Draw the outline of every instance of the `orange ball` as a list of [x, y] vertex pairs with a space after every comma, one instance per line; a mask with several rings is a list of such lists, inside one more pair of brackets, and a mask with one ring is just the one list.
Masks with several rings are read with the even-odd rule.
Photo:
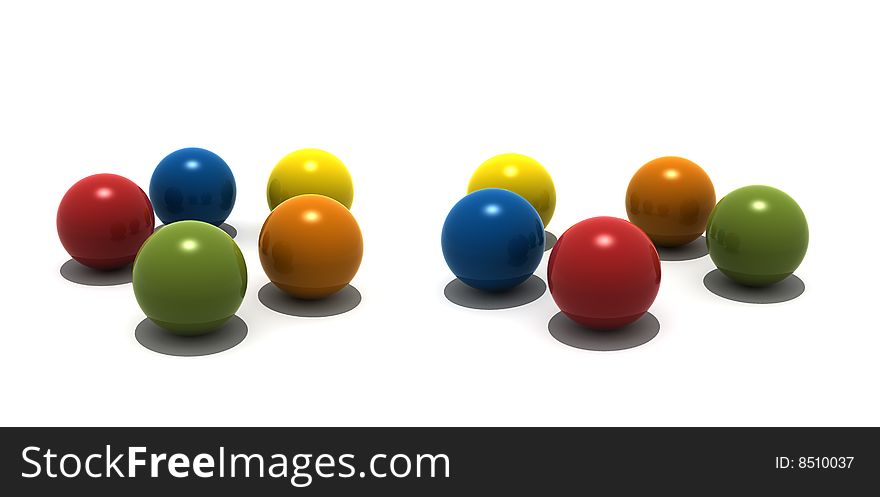
[[714, 187], [709, 177], [702, 168], [693, 162], [680, 157], [663, 157], [651, 161], [640, 168], [633, 177], [629, 185], [626, 196], [626, 207], [629, 220], [644, 231], [656, 245], [670, 247], [680, 246], [692, 242], [701, 236], [705, 230], [709, 216], [716, 204], [716, 199]]
[[262, 228], [259, 239], [259, 253], [263, 268], [272, 283], [291, 296], [302, 299], [318, 299], [328, 297], [348, 285], [357, 272], [363, 256], [363, 239], [358, 224], [349, 210], [337, 201], [322, 195], [307, 194], [293, 197], [279, 204], [269, 215]]

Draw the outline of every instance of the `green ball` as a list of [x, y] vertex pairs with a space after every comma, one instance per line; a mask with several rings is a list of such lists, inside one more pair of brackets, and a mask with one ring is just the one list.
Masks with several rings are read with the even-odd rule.
[[756, 287], [768, 286], [786, 279], [799, 267], [807, 251], [809, 240], [809, 231], [806, 217], [797, 203], [786, 193], [768, 186], [754, 185], [735, 190], [719, 201], [709, 217], [707, 228], [707, 243], [710, 256], [717, 267], [732, 280], [744, 285]]
[[148, 318], [162, 328], [179, 335], [200, 335], [216, 330], [232, 318], [242, 303], [247, 288], [247, 268], [240, 249], [230, 236], [220, 229], [204, 222], [187, 220], [173, 223], [158, 229], [141, 247], [133, 265], [133, 286], [137, 302]]

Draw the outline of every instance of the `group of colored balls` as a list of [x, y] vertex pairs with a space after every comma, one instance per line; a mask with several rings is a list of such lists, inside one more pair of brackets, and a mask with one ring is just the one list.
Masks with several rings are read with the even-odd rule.
[[[219, 329], [233, 317], [242, 303], [247, 287], [247, 267], [237, 243], [221, 228], [235, 205], [236, 183], [230, 167], [217, 155], [201, 148], [186, 148], [171, 153], [157, 165], [150, 181], [149, 196], [131, 180], [114, 174], [95, 174], [75, 183], [62, 198], [57, 215], [57, 229], [61, 243], [74, 260], [94, 270], [115, 270], [132, 264], [132, 282], [137, 303], [152, 322], [171, 333], [188, 336], [202, 335]], [[267, 201], [271, 210], [259, 234], [259, 253], [262, 266], [271, 283], [294, 299], [326, 299], [349, 284], [359, 268], [363, 252], [361, 229], [350, 211], [353, 198], [353, 183], [347, 168], [336, 156], [318, 149], [302, 149], [283, 157], [272, 170], [267, 187]], [[155, 216], [163, 222], [161, 229], [155, 229]]]
[[[645, 164], [634, 175], [625, 194], [628, 220], [612, 217], [593, 217], [573, 225], [560, 236], [549, 256], [547, 279], [550, 292], [563, 314], [590, 329], [619, 329], [645, 315], [658, 294], [662, 270], [656, 247], [676, 247], [695, 242], [705, 231], [709, 255], [718, 268], [734, 282], [753, 287], [769, 286], [788, 278], [804, 259], [809, 237], [806, 219], [798, 204], [782, 191], [766, 186], [749, 186], [735, 190], [717, 202], [711, 178], [696, 164], [681, 157], [663, 157]], [[132, 266], [132, 280], [136, 300], [150, 321], [178, 335], [200, 335], [219, 329], [237, 313], [247, 289], [247, 267], [237, 243], [221, 227], [235, 205], [236, 183], [229, 166], [218, 155], [200, 148], [186, 148], [167, 155], [154, 170], [147, 195], [132, 181], [114, 174], [97, 174], [78, 181], [65, 193], [57, 213], [57, 229], [63, 246], [77, 262], [99, 271]], [[272, 170], [266, 187], [270, 211], [259, 234], [259, 256], [266, 275], [277, 288], [295, 299], [325, 299], [345, 288], [357, 273], [364, 252], [361, 231], [351, 212], [354, 185], [345, 164], [328, 152], [306, 148], [283, 157]], [[507, 292], [528, 280], [538, 267], [545, 249], [545, 229], [556, 208], [556, 192], [551, 176], [539, 162], [520, 154], [501, 154], [486, 161], [473, 174], [464, 197], [450, 211], [442, 228], [441, 247], [450, 270], [465, 284], [485, 292]], [[155, 215], [165, 224], [156, 230]]]
[[[739, 188], [717, 202], [714, 187], [703, 168], [682, 157], [663, 157], [648, 162], [635, 173], [626, 192], [626, 209], [629, 220], [605, 216], [586, 219], [568, 228], [553, 246], [548, 263], [547, 282], [552, 297], [564, 315], [586, 328], [600, 330], [620, 329], [638, 320], [650, 309], [660, 289], [661, 265], [657, 247], [679, 247], [692, 243], [706, 233], [707, 248], [712, 261], [726, 276], [738, 284], [751, 287], [767, 287], [788, 278], [804, 260], [809, 240], [809, 230], [803, 211], [791, 197], [776, 188], [756, 185]], [[487, 292], [508, 292], [530, 278], [538, 267], [545, 247], [545, 227], [555, 211], [556, 195], [554, 184], [546, 169], [534, 159], [519, 154], [503, 154], [486, 161], [475, 171], [468, 186], [468, 193], [450, 211], [443, 226], [441, 245], [446, 264], [459, 280], [475, 289]]]

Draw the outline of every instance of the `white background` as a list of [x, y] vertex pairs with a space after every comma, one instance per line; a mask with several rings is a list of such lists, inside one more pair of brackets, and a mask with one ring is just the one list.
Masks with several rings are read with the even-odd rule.
[[[878, 13], [874, 2], [740, 2], [376, 1], [301, 2], [18, 2], [0, 7], [0, 147], [4, 321], [0, 327], [0, 422], [4, 425], [877, 425], [879, 421], [876, 230], [880, 93]], [[811, 224], [811, 247], [799, 273], [808, 292], [789, 304], [757, 306], [727, 302], [706, 291], [701, 283], [711, 260], [663, 264], [663, 285], [652, 311], [663, 324], [659, 337], [641, 348], [615, 353], [586, 352], [558, 344], [545, 329], [556, 308], [549, 293], [533, 304], [509, 311], [473, 311], [446, 302], [442, 290], [451, 277], [440, 251], [439, 232], [448, 209], [464, 194], [469, 175], [484, 159], [501, 152], [521, 152], [542, 161], [556, 180], [559, 207], [548, 229], [558, 235], [578, 220], [597, 215], [625, 216], [624, 195], [629, 178], [641, 164], [662, 155], [685, 155], [707, 169], [720, 196], [742, 185], [761, 183], [778, 186], [799, 201]], [[238, 178], [238, 199], [231, 221], [249, 266], [249, 290], [239, 314], [251, 327], [247, 340], [231, 351], [203, 358], [175, 358], [152, 353], [136, 343], [133, 330], [143, 317], [129, 285], [107, 288], [80, 287], [61, 278], [58, 267], [68, 259], [54, 231], [56, 207], [66, 189], [83, 176], [104, 171], [126, 175], [146, 189], [154, 166], [169, 152], [187, 146], [205, 147], [224, 157]], [[278, 315], [259, 304], [256, 291], [267, 281], [257, 258], [256, 237], [266, 214], [265, 181], [278, 158], [300, 147], [322, 147], [343, 159], [355, 178], [354, 212], [365, 235], [365, 257], [355, 281], [364, 301], [353, 312], [322, 320]], [[546, 257], [536, 273], [546, 279]]]

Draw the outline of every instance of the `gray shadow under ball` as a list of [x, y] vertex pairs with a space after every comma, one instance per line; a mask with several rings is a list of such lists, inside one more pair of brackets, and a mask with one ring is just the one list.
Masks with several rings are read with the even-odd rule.
[[458, 279], [454, 280], [447, 284], [444, 290], [444, 295], [450, 302], [463, 307], [482, 310], [500, 310], [518, 307], [535, 301], [545, 293], [546, 285], [542, 279], [532, 274], [525, 282], [509, 290], [501, 292], [488, 292], [472, 288]]
[[698, 259], [709, 254], [705, 236], [702, 236], [692, 242], [678, 247], [669, 247], [655, 246], [661, 261], [686, 261]]
[[112, 286], [126, 284], [132, 282], [132, 266], [128, 265], [120, 269], [108, 270], [104, 270], [94, 269], [83, 265], [71, 258], [60, 267], [60, 274], [67, 280], [79, 284], [89, 286]]
[[258, 293], [258, 299], [266, 307], [276, 312], [287, 315], [299, 317], [327, 317], [346, 313], [359, 305], [362, 299], [361, 293], [352, 285], [348, 285], [338, 292], [326, 298], [313, 300], [297, 299], [285, 293], [270, 282], [263, 286]]
[[246, 337], [248, 333], [248, 328], [245, 322], [237, 316], [233, 316], [229, 321], [220, 328], [207, 334], [192, 336], [183, 336], [174, 334], [160, 327], [147, 318], [140, 322], [135, 331], [135, 337], [140, 344], [151, 351], [166, 355], [186, 357], [204, 356], [226, 351], [240, 344]]
[[805, 284], [798, 276], [792, 275], [780, 282], [766, 287], [751, 287], [740, 284], [730, 279], [719, 268], [707, 273], [703, 280], [704, 286], [711, 292], [723, 298], [737, 302], [753, 304], [770, 304], [787, 302], [796, 299], [805, 292]]
[[544, 251], [546, 252], [551, 250], [555, 245], [558, 240], [554, 234], [550, 232], [545, 230], [545, 246]]
[[660, 330], [660, 324], [657, 318], [651, 313], [647, 313], [633, 323], [617, 330], [596, 330], [587, 328], [572, 320], [560, 311], [550, 319], [548, 326], [548, 330], [555, 339], [564, 344], [579, 349], [595, 351], [616, 351], [628, 349], [644, 345], [656, 337]]

